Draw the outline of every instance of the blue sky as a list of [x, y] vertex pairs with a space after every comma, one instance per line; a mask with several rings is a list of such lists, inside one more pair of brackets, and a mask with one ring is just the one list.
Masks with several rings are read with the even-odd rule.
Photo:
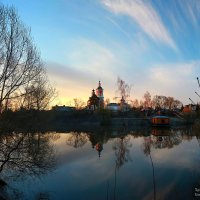
[[74, 98], [80, 98], [86, 101], [91, 93], [92, 89], [97, 87], [98, 80], [102, 80], [102, 85], [104, 89], [104, 97], [112, 99], [115, 95], [117, 77], [119, 76], [128, 83], [133, 85], [131, 95], [131, 99], [142, 98], [143, 94], [148, 91], [153, 95], [160, 95], [173, 96], [185, 103], [190, 103], [188, 99], [189, 97], [196, 102], [200, 100], [194, 91], [200, 92], [195, 78], [200, 75], [200, 0], [167, 0], [66, 0], [0, 0], [5, 5], [13, 5], [17, 10], [23, 22], [31, 28], [34, 40], [41, 53], [43, 59], [50, 79], [59, 92], [59, 97], [56, 103], [65, 104]]

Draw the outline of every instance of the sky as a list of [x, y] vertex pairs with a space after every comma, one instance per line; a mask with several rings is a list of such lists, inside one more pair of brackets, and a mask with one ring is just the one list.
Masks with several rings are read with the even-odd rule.
[[200, 77], [200, 1], [198, 0], [128, 0], [13, 0], [0, 0], [2, 4], [15, 7], [22, 21], [29, 27], [31, 27], [32, 36], [36, 45], [40, 51], [50, 80], [52, 84], [57, 90], [59, 95], [54, 103], [62, 105], [70, 104], [76, 98], [87, 101], [91, 93], [92, 89], [97, 89], [99, 79], [104, 89], [104, 99], [109, 98], [112, 103], [117, 88], [116, 83], [118, 76], [127, 83], [132, 85], [131, 95], [131, 99], [142, 99], [144, 92], [149, 91], [152, 95], [160, 95], [171, 96], [182, 101], [185, 104], [191, 103], [189, 97], [195, 102], [200, 101], [200, 99], [195, 93], [196, 90], [200, 95], [200, 89], [197, 83], [196, 77]]

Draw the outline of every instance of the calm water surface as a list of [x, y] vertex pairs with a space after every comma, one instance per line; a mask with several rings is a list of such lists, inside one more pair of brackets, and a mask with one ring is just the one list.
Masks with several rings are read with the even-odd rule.
[[127, 133], [108, 131], [108, 130], [96, 133], [73, 132], [67, 133], [8, 134], [0, 136], [0, 179], [8, 185], [0, 188], [0, 194], [6, 199], [44, 199], [77, 200], [82, 199], [86, 200], [137, 199], [193, 199], [195, 194], [195, 188], [200, 189], [200, 138], [197, 133], [190, 129], [155, 129], [147, 131], [131, 131]]

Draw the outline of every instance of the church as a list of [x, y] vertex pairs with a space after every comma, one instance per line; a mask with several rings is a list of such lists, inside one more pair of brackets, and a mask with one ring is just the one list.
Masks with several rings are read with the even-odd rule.
[[103, 109], [104, 107], [104, 100], [103, 89], [101, 85], [101, 84], [100, 80], [98, 86], [96, 89], [96, 92], [93, 88], [92, 93], [90, 98], [89, 96], [89, 99], [87, 103], [88, 108], [91, 110]]

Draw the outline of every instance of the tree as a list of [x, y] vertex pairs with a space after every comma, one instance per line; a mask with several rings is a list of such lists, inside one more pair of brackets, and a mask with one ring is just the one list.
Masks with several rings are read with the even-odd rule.
[[182, 102], [178, 100], [174, 100], [173, 105], [172, 103], [174, 109], [175, 108], [181, 108], [183, 104], [182, 103]]
[[132, 105], [132, 107], [137, 108], [139, 107], [139, 103], [138, 99], [134, 99], [136, 100], [131, 101]]
[[151, 97], [150, 93], [148, 91], [144, 94], [143, 99], [144, 99], [143, 104], [144, 107], [147, 108], [152, 106]]
[[152, 103], [155, 108], [170, 109], [174, 108], [181, 107], [182, 103], [178, 100], [177, 100], [172, 97], [168, 97], [159, 95], [155, 95], [153, 98]]
[[23, 101], [22, 102], [21, 107], [28, 109], [45, 110], [44, 109], [48, 108], [49, 104], [54, 100], [57, 94], [55, 88], [52, 87], [49, 82], [47, 78], [46, 73], [42, 72], [37, 78], [38, 79], [34, 81], [31, 86], [25, 88], [26, 93], [25, 94], [23, 97]]
[[167, 105], [170, 110], [172, 109], [174, 101], [174, 98], [172, 97], [167, 97]]
[[[123, 97], [125, 101], [130, 97], [130, 93], [132, 86], [127, 84], [126, 82], [119, 77], [117, 79], [117, 87], [116, 94], [119, 94], [121, 99]], [[117, 98], [119, 97], [115, 97], [115, 99]]]
[[164, 109], [166, 104], [166, 101], [167, 97], [159, 95], [156, 95], [153, 97], [152, 104], [155, 108], [160, 108]]
[[110, 99], [108, 97], [104, 102], [105, 106], [106, 106], [110, 103]]
[[30, 33], [30, 30], [24, 26], [17, 14], [16, 10], [12, 7], [5, 7], [2, 5], [0, 5], [0, 113], [7, 107], [7, 101], [23, 96], [27, 94], [26, 88], [29, 88], [32, 83], [36, 81], [38, 77], [43, 71], [43, 66], [37, 49], [33, 43]]
[[86, 103], [84, 102], [80, 99], [75, 98], [74, 101], [74, 105], [77, 111], [78, 110], [82, 110], [84, 107], [85, 109]]

